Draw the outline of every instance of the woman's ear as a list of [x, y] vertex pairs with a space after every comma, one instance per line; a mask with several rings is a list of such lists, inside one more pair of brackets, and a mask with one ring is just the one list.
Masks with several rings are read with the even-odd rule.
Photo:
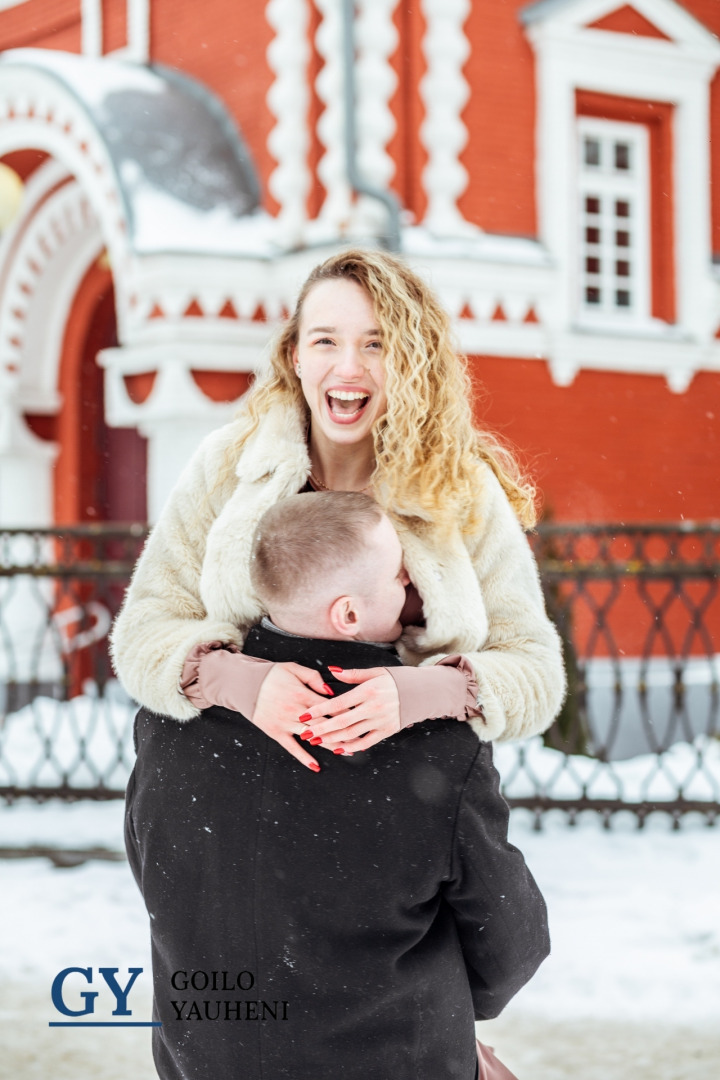
[[359, 615], [354, 597], [346, 595], [337, 598], [331, 605], [329, 613], [330, 622], [334, 631], [343, 637], [350, 638], [356, 638], [359, 622]]

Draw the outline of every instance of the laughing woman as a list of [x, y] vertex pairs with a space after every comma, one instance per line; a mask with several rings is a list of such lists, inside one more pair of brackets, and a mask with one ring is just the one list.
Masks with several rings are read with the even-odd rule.
[[[318, 763], [293, 736], [307, 732], [301, 714], [326, 749], [349, 752], [365, 749], [406, 725], [430, 716], [453, 715], [469, 720], [482, 741], [523, 737], [548, 728], [561, 704], [565, 688], [559, 638], [546, 615], [535, 563], [522, 529], [534, 525], [533, 488], [521, 478], [512, 458], [472, 424], [468, 376], [452, 344], [449, 318], [431, 291], [401, 260], [380, 252], [349, 251], [327, 260], [308, 276], [293, 314], [276, 341], [267, 378], [255, 386], [237, 420], [207, 437], [182, 475], [146, 545], [114, 629], [112, 643], [116, 671], [130, 694], [148, 709], [184, 722], [212, 703], [240, 711], [315, 772]], [[358, 685], [333, 702], [318, 671], [292, 664], [266, 664], [239, 653], [246, 633], [265, 613], [251, 587], [249, 561], [255, 525], [268, 507], [298, 491], [325, 490], [368, 491], [391, 517], [402, 543], [408, 595], [398, 649], [405, 665], [401, 679], [382, 668], [345, 672], [338, 678]]]

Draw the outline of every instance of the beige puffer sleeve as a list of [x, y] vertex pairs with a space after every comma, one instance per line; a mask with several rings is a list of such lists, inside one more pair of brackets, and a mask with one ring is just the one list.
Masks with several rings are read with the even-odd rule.
[[180, 691], [180, 679], [187, 654], [198, 644], [212, 641], [241, 644], [242, 639], [237, 627], [231, 623], [209, 619], [200, 598], [200, 577], [208, 531], [235, 486], [236, 480], [232, 472], [224, 485], [218, 487], [218, 480], [241, 430], [237, 421], [212, 433], [201, 445], [182, 474], [148, 540], [136, 567], [122, 607], [111, 633], [111, 655], [116, 673], [128, 693], [142, 705], [155, 712], [181, 720], [193, 719], [200, 712]]
[[537, 565], [525, 535], [497, 479], [489, 474], [484, 511], [484, 527], [469, 549], [482, 592], [488, 616], [488, 634], [482, 650], [465, 654], [476, 672], [478, 683], [478, 699], [485, 717], [469, 721], [482, 740], [523, 738], [546, 730], [560, 710], [567, 689], [560, 637], [546, 613]]

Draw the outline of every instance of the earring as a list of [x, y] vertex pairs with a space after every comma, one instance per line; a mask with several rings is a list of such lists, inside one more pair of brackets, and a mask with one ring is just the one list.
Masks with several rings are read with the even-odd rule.
[[300, 379], [301, 375], [301, 367], [299, 363], [298, 363], [295, 370], [296, 370], [296, 374]]

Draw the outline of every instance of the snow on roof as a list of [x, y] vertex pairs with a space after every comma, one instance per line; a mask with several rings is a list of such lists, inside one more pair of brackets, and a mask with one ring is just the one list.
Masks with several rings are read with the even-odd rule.
[[91, 58], [53, 50], [16, 49], [0, 55], [0, 64], [34, 69], [53, 78], [83, 106], [111, 158], [127, 216], [128, 232], [133, 249], [142, 253], [177, 252], [241, 255], [269, 251], [271, 218], [259, 212], [260, 192], [256, 171], [239, 132], [222, 102], [200, 83], [175, 70], [156, 65], [148, 67], [113, 58]]

